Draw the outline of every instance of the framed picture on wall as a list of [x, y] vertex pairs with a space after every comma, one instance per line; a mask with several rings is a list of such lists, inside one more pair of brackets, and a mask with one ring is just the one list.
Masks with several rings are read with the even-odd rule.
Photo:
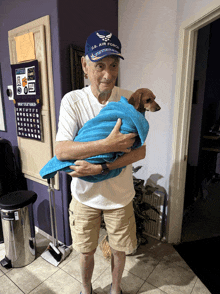
[[84, 73], [81, 64], [81, 57], [84, 56], [84, 51], [83, 49], [79, 47], [74, 45], [70, 45], [70, 55], [71, 73], [71, 82], [72, 90], [81, 89], [84, 87]]
[[6, 131], [5, 118], [5, 111], [4, 107], [3, 94], [2, 82], [1, 69], [1, 63], [0, 65], [0, 131]]

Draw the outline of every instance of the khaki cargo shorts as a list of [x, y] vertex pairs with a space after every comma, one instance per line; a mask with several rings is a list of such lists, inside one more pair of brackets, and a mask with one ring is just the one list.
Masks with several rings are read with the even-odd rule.
[[136, 226], [133, 208], [133, 203], [132, 201], [126, 206], [122, 208], [111, 210], [101, 210], [89, 207], [79, 202], [73, 197], [69, 209], [69, 214], [70, 226], [72, 238], [72, 245], [75, 250], [79, 252], [84, 253], [90, 252], [97, 248], [101, 222], [101, 216], [103, 211], [103, 213], [109, 240], [109, 244], [114, 250], [126, 252], [126, 254], [130, 254], [135, 250], [137, 246], [136, 231]]

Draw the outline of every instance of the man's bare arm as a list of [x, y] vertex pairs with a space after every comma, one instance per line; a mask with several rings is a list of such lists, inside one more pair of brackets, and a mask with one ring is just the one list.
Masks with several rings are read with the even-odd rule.
[[134, 133], [128, 134], [124, 134], [120, 133], [121, 119], [119, 119], [116, 124], [114, 128], [108, 137], [104, 139], [96, 141], [88, 142], [61, 141], [56, 143], [55, 152], [56, 155], [59, 160], [79, 160], [98, 155], [110, 152], [123, 152], [127, 153], [130, 152], [130, 148], [134, 143], [136, 134]]
[[[139, 148], [134, 150], [133, 150], [129, 153], [125, 154], [117, 159], [113, 162], [111, 163], [107, 163], [107, 167], [111, 170], [118, 168], [121, 168], [145, 158], [146, 152], [146, 146], [144, 145]], [[92, 164], [84, 160], [78, 160], [76, 161], [75, 162], [75, 166], [70, 166], [71, 169], [73, 169], [73, 172], [67, 173], [71, 176], [74, 177], [80, 177], [100, 174], [102, 170], [102, 166], [99, 164]]]
[[133, 150], [129, 153], [125, 154], [122, 156], [118, 158], [118, 159], [111, 163], [107, 163], [107, 167], [111, 170], [118, 168], [121, 168], [128, 165], [136, 162], [140, 160], [145, 158], [146, 154], [146, 145], [144, 145], [140, 147], [134, 150]]

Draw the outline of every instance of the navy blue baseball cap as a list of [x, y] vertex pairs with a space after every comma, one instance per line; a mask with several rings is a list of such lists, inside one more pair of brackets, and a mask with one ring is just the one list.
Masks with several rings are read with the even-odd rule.
[[114, 55], [124, 59], [121, 54], [121, 43], [119, 39], [116, 36], [109, 32], [105, 30], [99, 30], [94, 32], [87, 38], [87, 39], [85, 47], [85, 55], [88, 55], [91, 61], [95, 62], [100, 60], [105, 57], [110, 55]]

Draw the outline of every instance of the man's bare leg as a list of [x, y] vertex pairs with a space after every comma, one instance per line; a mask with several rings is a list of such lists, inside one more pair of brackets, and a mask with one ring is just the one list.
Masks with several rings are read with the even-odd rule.
[[82, 294], [91, 294], [91, 283], [94, 266], [94, 254], [96, 250], [91, 251], [93, 252], [85, 253], [81, 253], [80, 256], [81, 278], [82, 276]]
[[121, 292], [121, 287], [120, 287], [122, 276], [124, 270], [126, 257], [125, 252], [119, 251], [117, 251], [111, 248], [112, 254], [111, 260], [112, 278], [112, 283], [111, 294], [120, 294]]

